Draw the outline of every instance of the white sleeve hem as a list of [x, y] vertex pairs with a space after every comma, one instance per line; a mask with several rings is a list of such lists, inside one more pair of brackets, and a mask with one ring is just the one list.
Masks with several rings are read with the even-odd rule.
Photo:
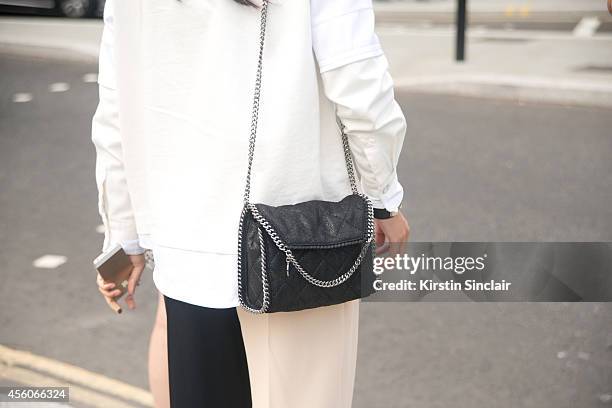
[[379, 56], [384, 54], [382, 47], [378, 44], [368, 46], [347, 52], [341, 55], [335, 56], [331, 58], [319, 61], [319, 71], [322, 73], [335, 69], [348, 64], [360, 61], [365, 59]]
[[374, 12], [371, 6], [371, 1], [366, 1], [361, 4], [354, 4], [355, 0], [347, 0], [340, 2], [333, 2], [329, 0], [317, 2], [313, 9], [312, 34], [312, 46], [321, 73], [357, 61], [384, 54], [379, 39], [375, 32], [375, 19]]
[[146, 250], [139, 245], [139, 240], [137, 239], [133, 239], [135, 240], [125, 240], [120, 243], [125, 253], [129, 255], [139, 255], [144, 253], [145, 251]]
[[385, 209], [389, 211], [397, 211], [399, 207], [402, 202], [404, 193], [402, 186], [396, 178], [387, 186], [382, 190], [383, 194], [379, 197], [370, 197], [374, 208]]

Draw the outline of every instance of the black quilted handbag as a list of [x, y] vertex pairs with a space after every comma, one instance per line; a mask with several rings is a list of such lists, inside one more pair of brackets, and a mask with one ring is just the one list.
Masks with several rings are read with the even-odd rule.
[[368, 197], [357, 191], [351, 153], [344, 127], [340, 125], [347, 169], [352, 193], [338, 202], [316, 200], [276, 207], [262, 204], [254, 204], [249, 201], [251, 173], [257, 128], [266, 19], [268, 2], [264, 0], [262, 8], [259, 56], [254, 97], [244, 204], [240, 219], [238, 238], [238, 291], [240, 305], [248, 311], [255, 313], [267, 313], [300, 310], [336, 304], [368, 296], [374, 292], [373, 254], [375, 249], [373, 211], [372, 204]]

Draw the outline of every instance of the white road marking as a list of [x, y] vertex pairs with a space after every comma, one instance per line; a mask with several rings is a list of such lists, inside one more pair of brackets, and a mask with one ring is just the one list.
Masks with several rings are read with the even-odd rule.
[[32, 94], [28, 93], [15, 93], [13, 96], [13, 102], [16, 103], [24, 103], [28, 102], [32, 100]]
[[84, 75], [83, 75], [82, 79], [84, 83], [96, 83], [98, 79], [98, 74], [96, 73], [88, 73]]
[[75, 401], [84, 402], [87, 406], [127, 408], [134, 406], [114, 398], [116, 397], [148, 407], [153, 407], [153, 398], [151, 392], [79, 367], [28, 352], [9, 348], [0, 344], [0, 378], [9, 378], [22, 384], [38, 386], [45, 385], [52, 386], [57, 383], [61, 385], [67, 382], [70, 387], [70, 398]]
[[573, 31], [573, 35], [577, 37], [581, 37], [583, 38], [588, 37], [592, 37], [602, 22], [596, 17], [583, 17], [580, 21], [575, 27]]
[[[101, 407], [134, 408], [134, 406], [126, 403], [115, 398], [104, 395], [94, 391], [91, 391], [83, 387], [71, 384], [67, 382], [43, 375], [28, 369], [9, 364], [9, 365], [0, 367], [0, 378], [7, 379], [26, 386], [47, 387], [69, 387], [69, 400], [83, 403], [92, 407]], [[31, 406], [38, 406], [37, 403], [32, 403]]]
[[105, 232], [105, 228], [104, 224], [99, 224], [96, 228], [96, 232], [102, 234], [106, 233]]
[[60, 255], [47, 254], [40, 257], [33, 261], [33, 266], [39, 268], [50, 269], [54, 269], [67, 262], [67, 257]]
[[578, 354], [578, 358], [585, 361], [590, 359], [590, 353], [585, 352], [581, 351], [579, 351]]
[[64, 92], [68, 91], [70, 88], [69, 84], [62, 82], [56, 82], [58, 83], [53, 83], [49, 85], [49, 92], [55, 93]]

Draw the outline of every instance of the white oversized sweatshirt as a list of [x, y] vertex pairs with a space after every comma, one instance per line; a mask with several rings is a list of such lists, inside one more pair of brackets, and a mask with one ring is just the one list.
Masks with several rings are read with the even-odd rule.
[[[242, 209], [252, 102], [259, 38], [259, 11], [228, 0], [106, 0], [99, 66], [99, 104], [92, 121], [92, 140], [96, 148], [96, 179], [99, 193], [98, 208], [106, 229], [103, 250], [118, 241], [130, 253], [141, 253], [144, 247], [152, 249], [155, 257], [154, 283], [163, 294], [199, 306], [219, 308], [238, 306], [236, 266], [238, 220]], [[335, 112], [344, 123], [360, 180], [360, 186], [378, 208], [397, 209], [404, 195], [395, 173], [406, 130], [406, 120], [395, 99], [388, 64], [375, 32], [371, 0], [274, 0], [269, 4], [257, 143], [255, 148], [251, 200], [272, 205], [290, 204], [313, 199], [339, 200], [350, 192]]]

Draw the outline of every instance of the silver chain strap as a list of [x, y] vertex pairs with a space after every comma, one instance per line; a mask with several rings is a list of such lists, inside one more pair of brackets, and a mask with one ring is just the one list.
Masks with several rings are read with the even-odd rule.
[[244, 207], [241, 215], [238, 236], [238, 292], [240, 305], [247, 311], [258, 314], [267, 312], [270, 300], [267, 277], [264, 241], [261, 228], [257, 228], [261, 254], [261, 276], [263, 296], [261, 309], [250, 308], [244, 301], [242, 290], [243, 283], [241, 277], [242, 264], [241, 260], [243, 223], [246, 211], [250, 211], [254, 218], [270, 237], [279, 250], [285, 253], [288, 268], [290, 262], [308, 282], [319, 287], [326, 288], [334, 287], [343, 283], [351, 277], [360, 265], [368, 250], [374, 243], [374, 234], [373, 207], [370, 199], [365, 195], [359, 192], [357, 188], [354, 167], [348, 139], [344, 125], [338, 120], [341, 134], [345, 160], [349, 181], [352, 193], [358, 195], [363, 198], [367, 206], [368, 217], [367, 228], [367, 235], [360, 252], [351, 268], [337, 278], [327, 281], [317, 279], [308, 273], [295, 258], [291, 250], [285, 245], [271, 225], [259, 212], [256, 206], [249, 202], [250, 196], [252, 165], [258, 124], [263, 66], [263, 55], [267, 20], [268, 0], [263, 0], [260, 21], [260, 37], [256, 77], [253, 98], [252, 115], [250, 131], [248, 157], [248, 164], [244, 196]]
[[244, 201], [246, 204], [249, 200], [251, 175], [257, 129], [258, 124], [259, 108], [263, 63], [263, 56], [265, 36], [267, 16], [268, 0], [263, 0], [260, 21], [260, 37], [258, 57], [255, 85], [253, 98], [252, 115], [249, 140], [248, 165], [245, 190], [244, 195]]
[[[249, 203], [251, 184], [251, 177], [258, 123], [262, 80], [263, 62], [263, 55], [267, 22], [268, 0], [263, 0], [260, 21], [260, 34], [258, 58], [254, 92], [253, 97], [252, 114], [250, 130], [248, 157], [248, 165], [247, 172], [244, 195], [244, 203]], [[358, 194], [354, 169], [348, 138], [346, 134], [344, 125], [339, 122], [347, 171], [352, 192]]]

